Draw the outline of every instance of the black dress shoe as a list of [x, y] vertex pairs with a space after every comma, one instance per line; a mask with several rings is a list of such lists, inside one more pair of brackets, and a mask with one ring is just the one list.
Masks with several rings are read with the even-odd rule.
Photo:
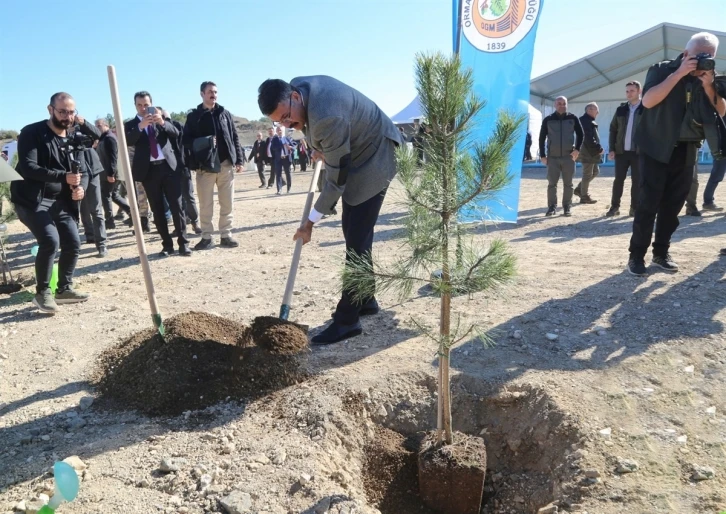
[[161, 252], [159, 253], [159, 257], [168, 257], [174, 253], [175, 251], [173, 247], [169, 248], [163, 248]]
[[333, 322], [324, 330], [311, 339], [311, 344], [322, 345], [332, 344], [362, 334], [362, 327], [359, 321], [350, 325], [345, 325]]
[[188, 245], [185, 245], [179, 248], [179, 255], [182, 256], [187, 257], [192, 255], [192, 251], [189, 247]]
[[360, 308], [359, 313], [360, 316], [368, 316], [377, 314], [380, 312], [380, 308], [375, 298], [366, 303]]

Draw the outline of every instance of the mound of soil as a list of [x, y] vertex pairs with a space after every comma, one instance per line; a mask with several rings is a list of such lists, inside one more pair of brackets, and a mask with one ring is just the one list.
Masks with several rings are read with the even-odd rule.
[[202, 409], [228, 399], [252, 399], [298, 382], [305, 377], [295, 356], [276, 355], [254, 346], [248, 326], [206, 313], [190, 312], [165, 320], [166, 334], [163, 338], [153, 329], [144, 330], [102, 353], [93, 377], [94, 384], [101, 395], [118, 407], [138, 410], [148, 415], [178, 415], [185, 411]]
[[251, 337], [257, 345], [268, 350], [269, 352], [284, 355], [292, 355], [297, 354], [308, 348], [308, 340], [307, 333], [297, 324], [277, 318], [269, 316], [263, 316], [255, 318], [251, 327]]
[[363, 472], [363, 484], [368, 502], [377, 508], [383, 514], [435, 514], [435, 512], [424, 505], [419, 495], [417, 456], [416, 449], [419, 445], [416, 441], [384, 427], [376, 426], [375, 430], [376, 436], [365, 448], [365, 458]]

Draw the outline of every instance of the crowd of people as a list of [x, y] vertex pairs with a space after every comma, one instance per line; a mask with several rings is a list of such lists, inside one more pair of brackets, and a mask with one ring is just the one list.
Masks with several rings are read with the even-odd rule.
[[[714, 67], [719, 41], [713, 34], [702, 32], [691, 37], [683, 53], [673, 60], [663, 61], [649, 67], [643, 87], [638, 81], [628, 82], [625, 89], [626, 101], [617, 109], [609, 126], [609, 157], [615, 161], [615, 176], [610, 204], [605, 217], [620, 216], [620, 204], [627, 172], [631, 171], [631, 198], [629, 214], [634, 219], [629, 251], [628, 272], [640, 276], [648, 274], [644, 258], [652, 242], [652, 265], [670, 272], [678, 272], [678, 265], [669, 253], [671, 237], [679, 225], [678, 216], [685, 204], [687, 216], [702, 216], [697, 204], [698, 179], [697, 155], [702, 143], [706, 140], [714, 157], [714, 165], [703, 195], [702, 210], [721, 211], [714, 201], [714, 191], [726, 172], [726, 78], [716, 75]], [[597, 103], [589, 103], [580, 118], [567, 111], [567, 98], [560, 96], [555, 101], [555, 111], [543, 119], [539, 140], [540, 158], [547, 168], [547, 217], [557, 213], [557, 187], [561, 178], [563, 185], [562, 206], [563, 216], [571, 216], [572, 196], [579, 196], [581, 205], [598, 203], [589, 195], [589, 185], [599, 173], [599, 165], [605, 152], [601, 144], [597, 119], [599, 111]], [[573, 183], [576, 160], [582, 163], [582, 180], [575, 189]]]
[[[678, 225], [678, 216], [693, 189], [698, 147], [707, 139], [716, 163], [704, 193], [702, 209], [717, 210], [712, 194], [726, 172], [726, 152], [726, 80], [714, 72], [718, 39], [710, 33], [696, 33], [678, 58], [653, 64], [643, 86], [634, 80], [625, 86], [626, 101], [617, 110], [610, 124], [609, 157], [615, 160], [615, 178], [607, 217], [618, 216], [628, 169], [632, 179], [629, 214], [634, 218], [627, 271], [640, 276], [647, 274], [644, 260], [655, 231], [652, 264], [670, 272], [679, 270], [669, 251], [671, 237]], [[265, 140], [259, 132], [248, 158], [256, 164], [261, 188], [276, 187], [278, 196], [293, 185], [290, 169], [297, 160], [304, 171], [309, 161], [324, 161], [326, 173], [308, 220], [295, 233], [293, 238], [311, 241], [313, 226], [342, 203], [342, 228], [347, 258], [370, 258], [375, 225], [389, 184], [396, 174], [395, 149], [410, 140], [421, 162], [426, 162], [425, 142], [432, 128], [421, 122], [409, 138], [372, 101], [346, 84], [326, 76], [310, 76], [286, 81], [271, 78], [258, 87], [259, 110], [274, 123]], [[25, 180], [11, 183], [11, 198], [21, 222], [33, 233], [39, 247], [35, 265], [37, 282], [34, 304], [43, 312], [55, 313], [59, 304], [86, 301], [89, 296], [72, 288], [72, 278], [80, 250], [79, 221], [83, 226], [87, 242], [95, 243], [101, 258], [107, 254], [105, 229], [114, 228], [113, 203], [126, 215], [131, 208], [119, 190], [118, 143], [106, 119], [90, 124], [77, 113], [74, 99], [67, 93], [57, 93], [50, 98], [49, 119], [26, 126], [19, 135], [17, 170]], [[187, 222], [201, 238], [193, 250], [204, 250], [214, 246], [214, 188], [218, 191], [220, 247], [233, 249], [239, 245], [232, 237], [234, 179], [247, 160], [230, 113], [217, 102], [218, 91], [215, 83], [206, 81], [200, 85], [201, 103], [189, 113], [185, 125], [172, 121], [165, 110], [153, 104], [151, 93], [142, 90], [133, 96], [137, 115], [122, 126], [132, 158], [131, 172], [138, 191], [143, 231], [149, 231], [149, 210], [162, 241], [161, 256], [193, 254], [186, 236]], [[567, 98], [560, 97], [555, 100], [555, 112], [543, 119], [539, 142], [540, 159], [547, 167], [547, 217], [557, 213], [557, 185], [561, 178], [565, 187], [562, 198], [563, 215], [570, 216], [573, 196], [579, 196], [581, 204], [595, 204], [588, 187], [598, 175], [604, 149], [600, 141], [597, 104], [589, 103], [580, 117], [567, 111]], [[355, 303], [353, 291], [343, 290], [331, 325], [311, 339], [314, 344], [330, 344], [361, 333], [360, 317], [380, 311], [374, 295]], [[51, 267], [60, 248], [59, 275], [56, 295], [50, 291]], [[582, 163], [583, 175], [579, 186], [573, 187], [576, 160]], [[305, 139], [295, 141], [282, 128], [305, 133]], [[170, 234], [167, 218], [173, 221], [174, 231]], [[197, 208], [192, 177], [196, 177]], [[265, 165], [270, 165], [270, 177], [265, 177]]]

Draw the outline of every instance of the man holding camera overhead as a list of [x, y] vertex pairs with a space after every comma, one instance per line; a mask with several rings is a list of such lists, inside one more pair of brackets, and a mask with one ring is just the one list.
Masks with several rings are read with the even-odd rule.
[[152, 106], [151, 94], [143, 90], [133, 96], [138, 116], [125, 123], [125, 131], [128, 145], [134, 147], [134, 156], [132, 164], [132, 173], [134, 180], [142, 183], [147, 194], [157, 230], [162, 239], [162, 250], [159, 255], [164, 258], [174, 253], [173, 241], [169, 231], [165, 213], [164, 196], [168, 202], [177, 236], [179, 255], [190, 256], [191, 252], [186, 235], [186, 222], [182, 198], [181, 177], [177, 164], [177, 160], [171, 142], [179, 137], [179, 132], [173, 124], [163, 118], [161, 111]]
[[[80, 251], [80, 240], [78, 232], [79, 203], [83, 198], [88, 181], [89, 151], [91, 140], [77, 142], [69, 130], [75, 125], [76, 112], [74, 99], [67, 93], [60, 92], [53, 95], [48, 106], [50, 118], [24, 127], [18, 139], [19, 160], [17, 170], [24, 180], [11, 182], [11, 200], [14, 205], [18, 218], [32, 233], [39, 245], [35, 261], [36, 293], [32, 303], [43, 313], [54, 314], [58, 311], [58, 304], [78, 303], [88, 300], [89, 295], [72, 289], [73, 275]], [[54, 299], [50, 285], [55, 255], [59, 248], [58, 283]], [[72, 162], [74, 152], [80, 163], [80, 169], [74, 169]]]
[[683, 53], [674, 60], [657, 63], [648, 70], [643, 90], [642, 104], [644, 108], [636, 134], [636, 144], [640, 151], [641, 191], [635, 214], [629, 252], [628, 272], [640, 277], [647, 273], [644, 258], [650, 245], [655, 223], [652, 264], [668, 272], [678, 272], [678, 266], [669, 254], [670, 240], [679, 223], [678, 216], [685, 202], [691, 186], [693, 170], [697, 160], [697, 146], [704, 139], [708, 139], [710, 148], [719, 148], [719, 133], [723, 128], [717, 123], [726, 111], [726, 103], [723, 86], [718, 86], [714, 69], [718, 40], [713, 34], [702, 32], [692, 36]]

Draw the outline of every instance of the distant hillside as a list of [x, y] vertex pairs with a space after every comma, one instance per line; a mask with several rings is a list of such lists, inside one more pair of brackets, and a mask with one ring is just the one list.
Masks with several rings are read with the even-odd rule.
[[267, 135], [267, 129], [271, 127], [271, 122], [251, 121], [245, 118], [232, 115], [233, 117], [234, 123], [237, 129], [240, 140], [242, 146], [251, 145], [255, 142], [257, 132], [262, 132], [265, 138]]

